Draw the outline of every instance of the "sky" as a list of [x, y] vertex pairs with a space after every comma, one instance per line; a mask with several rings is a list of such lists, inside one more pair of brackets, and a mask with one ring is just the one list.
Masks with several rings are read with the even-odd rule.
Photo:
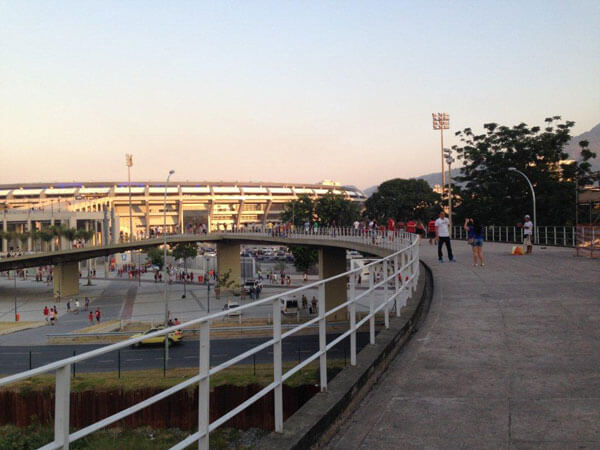
[[175, 170], [172, 181], [264, 181], [312, 183], [326, 179], [365, 188], [395, 177], [407, 178], [440, 171], [440, 135], [432, 129], [431, 112], [450, 113], [449, 146], [455, 143], [452, 133], [468, 126], [478, 131], [486, 122], [542, 124], [545, 117], [556, 115], [577, 122], [572, 134], [584, 133], [600, 121], [600, 2], [596, 1], [267, 1], [14, 1], [0, 1], [0, 184], [24, 182], [126, 180], [125, 152], [134, 154], [133, 180], [165, 180], [170, 168]]

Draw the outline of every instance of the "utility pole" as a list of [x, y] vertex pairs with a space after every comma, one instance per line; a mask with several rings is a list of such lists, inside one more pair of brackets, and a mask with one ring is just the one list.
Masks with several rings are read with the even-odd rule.
[[444, 154], [444, 145], [443, 130], [449, 129], [449, 114], [444, 112], [445, 113], [432, 113], [433, 125], [433, 130], [440, 130], [441, 148], [441, 161], [442, 183], [442, 205], [444, 202], [444, 194], [446, 183], [445, 175]]
[[[456, 161], [452, 156], [452, 150], [449, 148], [444, 148], [443, 152], [444, 154], [445, 160], [448, 166], [448, 198], [449, 218], [449, 222], [450, 230], [452, 231], [452, 225], [453, 221], [452, 216], [452, 181], [451, 164]], [[452, 237], [452, 232], [451, 234]]]
[[132, 202], [131, 185], [131, 181], [130, 170], [133, 164], [133, 155], [128, 153], [126, 155], [126, 165], [128, 169], [128, 178], [129, 212], [129, 241], [132, 242], [133, 238], [132, 215]]

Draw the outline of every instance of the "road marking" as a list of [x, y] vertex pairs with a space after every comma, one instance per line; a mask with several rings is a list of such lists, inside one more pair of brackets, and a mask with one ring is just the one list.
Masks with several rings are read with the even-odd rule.
[[114, 361], [112, 360], [100, 360], [99, 363], [111, 363]]
[[140, 358], [138, 359], [127, 359], [124, 361], [141, 361], [144, 359]]
[[192, 356], [184, 356], [184, 359], [187, 359], [198, 358], [194, 355], [190, 355]]

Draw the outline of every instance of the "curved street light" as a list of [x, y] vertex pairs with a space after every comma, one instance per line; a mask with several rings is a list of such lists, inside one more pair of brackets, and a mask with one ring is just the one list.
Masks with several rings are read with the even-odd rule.
[[509, 171], [518, 173], [525, 178], [528, 183], [530, 187], [533, 199], [533, 226], [534, 238], [534, 242], [537, 243], [538, 239], [536, 228], [537, 221], [536, 218], [536, 198], [534, 188], [531, 182], [527, 176], [523, 172], [519, 170], [514, 167], [509, 167], [508, 170]]
[[[164, 324], [165, 328], [168, 327], [168, 317], [169, 313], [168, 304], [168, 295], [167, 288], [168, 284], [167, 277], [167, 263], [166, 265], [167, 250], [166, 218], [167, 194], [168, 186], [171, 175], [173, 175], [175, 171], [170, 169], [168, 176], [166, 180], [164, 194], [163, 217], [163, 267], [164, 289], [165, 313], [165, 320]], [[164, 367], [166, 371], [168, 356], [168, 347], [169, 343], [168, 336], [165, 336]]]

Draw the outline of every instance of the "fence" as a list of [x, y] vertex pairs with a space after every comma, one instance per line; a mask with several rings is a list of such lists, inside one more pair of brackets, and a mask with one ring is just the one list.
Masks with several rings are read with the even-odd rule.
[[[209, 433], [273, 391], [274, 403], [274, 430], [280, 433], [283, 429], [283, 383], [310, 363], [319, 360], [320, 391], [327, 391], [327, 356], [337, 344], [350, 337], [350, 365], [356, 365], [357, 343], [358, 330], [364, 326], [368, 327], [370, 345], [375, 343], [375, 315], [383, 311], [385, 328], [389, 327], [390, 310], [393, 304], [398, 317], [410, 294], [415, 291], [419, 274], [419, 245], [414, 236], [406, 233], [383, 233], [375, 232], [363, 233], [358, 230], [337, 228], [306, 233], [278, 230], [278, 235], [286, 238], [289, 243], [311, 240], [336, 241], [351, 249], [358, 243], [389, 250], [390, 255], [344, 273], [250, 303], [228, 311], [223, 311], [115, 344], [107, 346], [0, 379], [1, 386], [50, 372], [55, 372], [54, 441], [41, 448], [48, 449], [68, 448], [70, 443], [129, 416], [138, 411], [188, 387], [198, 385], [198, 430], [176, 445], [171, 449], [183, 449], [197, 441], [202, 449], [208, 448]], [[184, 381], [100, 421], [70, 433], [70, 386], [72, 365], [125, 348], [149, 338], [163, 336], [182, 328], [199, 327], [199, 355], [198, 374]], [[219, 372], [268, 348], [272, 348], [273, 381], [241, 404], [214, 420], [210, 421], [210, 377]], [[210, 322], [235, 312], [246, 310], [261, 305], [272, 305], [272, 338], [245, 351], [215, 366], [210, 367]], [[306, 289], [318, 289], [318, 316], [282, 333], [281, 312], [281, 297], [301, 293]], [[318, 324], [318, 350], [283, 373], [282, 345], [285, 339], [304, 329]], [[349, 289], [348, 300], [326, 311], [325, 296], [326, 283], [340, 278], [348, 279]], [[349, 310], [349, 329], [328, 342], [326, 334], [326, 318], [344, 309]], [[369, 287], [357, 294], [356, 279], [366, 266], [369, 270]], [[356, 302], [369, 296], [369, 313], [357, 321]], [[375, 290], [383, 289], [383, 301], [375, 305]], [[239, 235], [262, 236], [268, 239], [272, 234], [235, 232]], [[376, 282], [374, 272], [381, 267], [382, 279]]]
[[600, 257], [600, 227], [577, 225], [576, 244], [576, 250], [577, 256], [583, 255], [591, 258]]
[[[577, 241], [576, 228], [568, 226], [542, 226], [535, 227], [534, 242], [537, 245], [571, 247], [575, 247]], [[484, 240], [492, 242], [523, 243], [523, 229], [515, 226], [501, 226], [491, 225], [484, 228]], [[467, 239], [467, 233], [462, 226], [453, 226], [453, 239]]]

